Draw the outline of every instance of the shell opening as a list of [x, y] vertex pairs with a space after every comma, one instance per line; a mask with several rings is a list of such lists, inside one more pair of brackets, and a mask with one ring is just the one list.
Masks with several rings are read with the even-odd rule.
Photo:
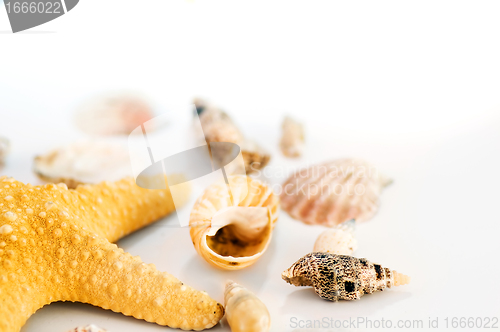
[[239, 207], [237, 206], [224, 209], [215, 214], [212, 218], [212, 225], [210, 230], [206, 236], [206, 242], [209, 248], [215, 253], [222, 256], [243, 257], [252, 256], [262, 252], [267, 245], [272, 228], [270, 213], [266, 207]]
[[294, 265], [282, 273], [282, 279], [286, 281], [286, 282], [295, 286], [313, 286], [313, 285], [312, 281], [301, 275], [295, 275], [294, 270], [295, 265]]

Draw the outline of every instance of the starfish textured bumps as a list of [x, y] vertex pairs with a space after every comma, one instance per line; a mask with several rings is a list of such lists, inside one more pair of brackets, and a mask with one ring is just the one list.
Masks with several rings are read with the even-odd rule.
[[[174, 207], [168, 190], [150, 190], [139, 188], [131, 178], [112, 183], [79, 186], [76, 190], [68, 190], [64, 184], [38, 186], [26, 185], [11, 178], [0, 177], [0, 332], [17, 332], [34, 312], [45, 305], [57, 301], [74, 301], [87, 303], [150, 322], [185, 329], [199, 330], [212, 327], [220, 320], [224, 312], [223, 307], [204, 292], [198, 291], [184, 284], [170, 274], [158, 271], [153, 264], [146, 265], [138, 257], [134, 257], [111, 243], [173, 211]], [[185, 189], [187, 200], [189, 187]]]

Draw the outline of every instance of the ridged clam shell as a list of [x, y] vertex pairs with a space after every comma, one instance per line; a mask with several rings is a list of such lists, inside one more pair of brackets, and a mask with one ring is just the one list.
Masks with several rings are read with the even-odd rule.
[[264, 303], [254, 294], [242, 286], [232, 281], [227, 281], [224, 294], [226, 317], [232, 332], [266, 332], [270, 330], [271, 318], [268, 310]]
[[354, 234], [355, 228], [355, 221], [352, 219], [336, 226], [321, 233], [315, 242], [313, 252], [325, 252], [342, 255], [351, 255], [357, 248], [357, 241]]
[[283, 185], [283, 190], [280, 197], [282, 208], [294, 218], [309, 224], [319, 224], [331, 227], [350, 219], [355, 219], [357, 223], [371, 219], [377, 211], [379, 206], [379, 196], [383, 187], [391, 182], [381, 175], [375, 167], [361, 160], [353, 159], [341, 159], [313, 166], [299, 171], [292, 175]]
[[[250, 177], [237, 175], [228, 177], [232, 195], [228, 194], [227, 185], [223, 182], [216, 183], [208, 187], [195, 203], [190, 216], [190, 235], [196, 250], [206, 261], [215, 266], [223, 269], [234, 270], [241, 269], [254, 263], [260, 258], [267, 248], [271, 240], [273, 228], [278, 216], [279, 199], [266, 184]], [[246, 185], [248, 189], [246, 196], [242, 198]], [[233, 206], [233, 202], [240, 202], [237, 206]]]

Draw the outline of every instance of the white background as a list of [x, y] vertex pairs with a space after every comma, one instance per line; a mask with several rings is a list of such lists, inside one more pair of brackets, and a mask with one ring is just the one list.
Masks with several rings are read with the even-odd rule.
[[[212, 297], [222, 302], [224, 279], [233, 278], [257, 293], [270, 309], [273, 321], [272, 331], [292, 331], [291, 317], [303, 320], [327, 318], [342, 319], [361, 317], [376, 320], [422, 319], [427, 327], [428, 317], [439, 318], [441, 331], [447, 317], [500, 317], [499, 255], [500, 109], [500, 3], [496, 1], [422, 1], [280, 2], [83, 0], [72, 11], [58, 19], [25, 32], [12, 35], [5, 10], [0, 9], [0, 135], [9, 137], [14, 148], [2, 172], [25, 182], [38, 183], [31, 170], [33, 156], [83, 135], [72, 124], [73, 109], [84, 99], [102, 91], [127, 90], [140, 91], [154, 100], [158, 113], [189, 103], [194, 96], [205, 96], [227, 110], [247, 133], [273, 152], [269, 181], [278, 184], [286, 177], [278, 170], [346, 156], [366, 158], [394, 179], [394, 184], [384, 191], [378, 216], [358, 228], [359, 255], [412, 276], [411, 284], [362, 298], [355, 302], [329, 303], [318, 298], [312, 290], [295, 288], [281, 281], [280, 272], [309, 251], [322, 228], [303, 225], [282, 213], [270, 249], [256, 265], [239, 272], [223, 272], [210, 267], [195, 252], [186, 229], [175, 228], [175, 218], [169, 217], [120, 241], [119, 245], [197, 288], [207, 290]], [[92, 322], [113, 331], [161, 331], [165, 328], [83, 304], [57, 303], [38, 311], [21, 332], [63, 331]], [[277, 149], [280, 121], [286, 112], [306, 122], [308, 150], [303, 158], [294, 162], [281, 157]], [[216, 330], [229, 330], [220, 324]]]

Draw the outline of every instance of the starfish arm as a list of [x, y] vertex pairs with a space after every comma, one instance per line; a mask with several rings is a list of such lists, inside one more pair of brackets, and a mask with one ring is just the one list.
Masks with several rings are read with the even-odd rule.
[[8, 279], [11, 279], [12, 283], [10, 287], [0, 286], [0, 331], [5, 332], [19, 332], [21, 328], [25, 323], [32, 313], [51, 302], [49, 293], [41, 287], [33, 287], [33, 284], [21, 282], [19, 280], [15, 281], [17, 276], [15, 274], [11, 274]]
[[[73, 211], [78, 211], [82, 219], [88, 220], [88, 226], [95, 232], [113, 242], [145, 226], [174, 211], [175, 207], [169, 190], [159, 190], [143, 189], [136, 185], [132, 178], [127, 178], [117, 182], [105, 182], [95, 185], [81, 185], [75, 190], [69, 190], [62, 196], [71, 207]], [[178, 205], [184, 203], [189, 199], [190, 187], [187, 182], [182, 188], [184, 194], [184, 202], [177, 201]]]
[[64, 184], [37, 186], [25, 185], [11, 178], [0, 177], [0, 332], [18, 332], [32, 313], [47, 304], [57, 301], [76, 301], [88, 303], [163, 325], [198, 330], [214, 326], [224, 314], [223, 307], [205, 293], [194, 290], [167, 273], [158, 272], [153, 265], [146, 265], [138, 258], [124, 252], [111, 242], [173, 211], [173, 204], [164, 191], [146, 190], [138, 188], [131, 179], [91, 186], [83, 186], [75, 190], [68, 190]]
[[[86, 273], [77, 275], [75, 270], [74, 279], [70, 280], [63, 295], [63, 300], [75, 301], [87, 303], [137, 318], [162, 325], [189, 330], [200, 330], [213, 327], [222, 318], [224, 311], [222, 305], [211, 299], [207, 293], [198, 291], [186, 285], [168, 273], [158, 271], [154, 265], [143, 263], [139, 257], [134, 257], [103, 238], [97, 238], [90, 249], [91, 257], [83, 262], [81, 254], [74, 257], [68, 257], [67, 261], [78, 261], [78, 270]], [[88, 244], [82, 243], [82, 251], [89, 250]]]

